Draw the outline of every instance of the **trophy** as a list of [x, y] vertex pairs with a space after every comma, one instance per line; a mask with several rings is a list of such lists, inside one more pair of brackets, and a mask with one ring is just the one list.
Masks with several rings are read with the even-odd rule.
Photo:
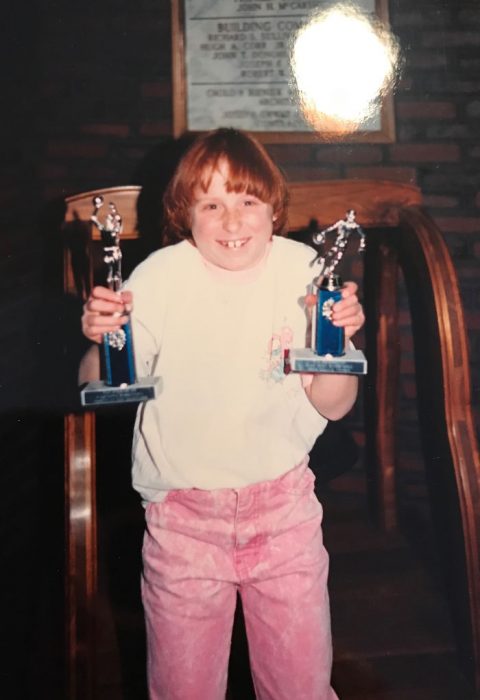
[[[125, 403], [139, 403], [155, 397], [158, 381], [157, 377], [148, 377], [137, 380], [135, 367], [131, 324], [129, 319], [118, 331], [104, 333], [103, 340], [104, 380], [90, 382], [81, 390], [81, 403], [85, 406]], [[122, 218], [113, 202], [108, 203], [108, 212], [103, 223], [99, 220], [99, 213], [104, 204], [103, 196], [96, 196], [93, 200], [94, 209], [90, 220], [100, 231], [104, 255], [103, 260], [107, 267], [107, 277], [106, 281], [108, 288], [116, 292], [120, 291], [122, 284], [121, 266], [122, 256], [120, 245], [120, 238], [122, 230]]]
[[[315, 309], [307, 308], [311, 330], [311, 347], [285, 350], [284, 372], [360, 374], [366, 374], [367, 368], [366, 359], [362, 351], [345, 347], [344, 329], [333, 325], [332, 320], [332, 307], [341, 297], [342, 280], [335, 271], [343, 256], [352, 234], [357, 234], [360, 238], [359, 249], [361, 253], [365, 248], [365, 234], [355, 219], [355, 210], [348, 209], [344, 219], [313, 235], [313, 243], [320, 248], [316, 258], [312, 261], [312, 265], [318, 264], [320, 268], [318, 276], [313, 280], [310, 292], [316, 296]], [[322, 255], [327, 236], [331, 231], [337, 231], [336, 239], [326, 253]]]

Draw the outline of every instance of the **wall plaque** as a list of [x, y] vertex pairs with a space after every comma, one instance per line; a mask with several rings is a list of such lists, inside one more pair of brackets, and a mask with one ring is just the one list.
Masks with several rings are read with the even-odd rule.
[[[200, 132], [223, 126], [231, 126], [252, 132], [264, 142], [309, 142], [319, 137], [301, 116], [290, 67], [289, 48], [292, 36], [307, 20], [310, 14], [332, 4], [327, 1], [305, 0], [172, 0], [173, 81], [174, 91], [174, 131], [176, 138], [186, 132]], [[394, 139], [392, 99], [386, 96], [360, 132], [348, 133], [343, 140], [387, 142]], [[388, 19], [387, 0], [358, 0], [352, 4], [362, 11], [376, 16], [386, 23]], [[339, 42], [338, 51], [358, 51], [358, 47], [352, 46], [346, 41]]]

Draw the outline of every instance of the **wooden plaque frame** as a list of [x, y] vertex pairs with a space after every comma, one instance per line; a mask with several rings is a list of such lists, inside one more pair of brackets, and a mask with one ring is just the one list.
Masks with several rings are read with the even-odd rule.
[[[185, 0], [172, 0], [171, 8], [172, 12], [172, 72], [173, 94], [173, 130], [175, 139], [189, 133], [195, 135], [201, 132], [190, 128], [188, 117], [189, 86], [186, 67], [187, 59], [186, 24], [189, 20], [185, 16]], [[395, 128], [393, 95], [390, 93], [383, 98], [380, 114], [380, 126], [378, 130], [370, 130], [350, 132], [340, 135], [326, 131], [278, 131], [265, 129], [261, 131], [248, 130], [261, 141], [265, 143], [314, 143], [324, 139], [333, 139], [351, 143], [359, 142], [374, 143], [389, 143], [394, 142], [396, 137]], [[375, 0], [375, 11], [378, 18], [387, 26], [389, 22], [388, 0]], [[210, 129], [231, 125], [219, 120], [217, 124], [212, 122]]]

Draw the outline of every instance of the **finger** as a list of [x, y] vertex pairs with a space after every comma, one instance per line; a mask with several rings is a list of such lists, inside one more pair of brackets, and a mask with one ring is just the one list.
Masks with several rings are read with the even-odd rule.
[[110, 315], [106, 316], [98, 315], [89, 315], [83, 319], [83, 326], [88, 329], [96, 329], [96, 332], [104, 332], [107, 330], [117, 329], [122, 325], [128, 321], [128, 316], [114, 316]]
[[346, 299], [351, 296], [356, 294], [357, 290], [358, 290], [358, 286], [355, 282], [351, 281], [348, 281], [344, 283], [344, 284], [341, 291], [343, 300], [344, 299]]
[[113, 333], [119, 330], [122, 327], [119, 325], [113, 326], [104, 326], [100, 324], [99, 325], [83, 326], [82, 330], [85, 336], [90, 340], [97, 343], [101, 343], [105, 335], [109, 333]]
[[92, 290], [89, 298], [94, 299], [100, 299], [109, 300], [113, 302], [120, 302], [121, 304], [122, 297], [121, 293], [102, 286], [95, 286]]
[[361, 304], [357, 301], [351, 304], [338, 305], [334, 305], [332, 312], [332, 318], [338, 320], [347, 318], [351, 316], [353, 317], [357, 315], [362, 309]]
[[103, 335], [99, 334], [98, 335], [88, 334], [84, 332], [84, 334], [86, 338], [90, 341], [94, 343], [101, 344], [103, 340]]
[[127, 292], [117, 293], [102, 287], [97, 287], [93, 289], [84, 306], [84, 312], [87, 313], [89, 312], [111, 314], [120, 313], [129, 313], [132, 309], [132, 304], [133, 298], [131, 292]]
[[340, 310], [333, 309], [332, 316], [332, 322], [338, 324], [345, 326], [350, 324], [354, 325], [359, 322], [363, 323], [364, 319], [364, 314], [362, 306], [358, 303], [354, 305], [355, 306], [340, 309]]
[[355, 327], [358, 329], [364, 324], [365, 318], [362, 311], [360, 311], [354, 315], [350, 315], [343, 318], [332, 319], [333, 325], [340, 327], [346, 328], [350, 326]]
[[119, 293], [124, 303], [132, 303], [133, 301], [133, 296], [132, 291], [128, 290], [123, 290]]
[[346, 299], [343, 299], [335, 304], [332, 309], [333, 318], [344, 318], [350, 315], [354, 315], [358, 313], [362, 307], [355, 294], [353, 296]]
[[365, 322], [365, 318], [362, 311], [354, 321], [345, 326], [345, 335], [347, 339], [350, 338], [361, 329]]
[[131, 291], [127, 290], [121, 292], [121, 296], [125, 309], [128, 313], [132, 311], [133, 307], [133, 295]]
[[91, 331], [91, 329], [95, 329], [98, 331], [103, 331], [106, 329], [116, 329], [122, 325], [126, 324], [129, 320], [129, 316], [123, 312], [117, 312], [105, 314], [86, 311], [82, 316], [81, 321], [82, 329], [85, 331]]
[[84, 307], [84, 315], [90, 315], [94, 316], [103, 315], [112, 316], [126, 313], [123, 304], [113, 304], [115, 303], [99, 300], [88, 300]]

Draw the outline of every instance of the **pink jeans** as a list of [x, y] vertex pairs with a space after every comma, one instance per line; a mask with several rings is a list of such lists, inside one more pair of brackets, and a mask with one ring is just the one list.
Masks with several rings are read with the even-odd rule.
[[173, 490], [162, 503], [149, 503], [146, 512], [147, 527], [144, 540], [142, 594], [146, 618], [148, 682], [151, 700], [224, 700], [226, 691], [228, 661], [237, 589], [242, 598], [254, 686], [258, 700], [335, 700], [337, 696], [330, 685], [332, 656], [329, 605], [327, 588], [328, 556], [322, 542], [322, 508], [313, 492], [314, 475], [304, 462], [278, 479], [238, 489], [198, 490]]

